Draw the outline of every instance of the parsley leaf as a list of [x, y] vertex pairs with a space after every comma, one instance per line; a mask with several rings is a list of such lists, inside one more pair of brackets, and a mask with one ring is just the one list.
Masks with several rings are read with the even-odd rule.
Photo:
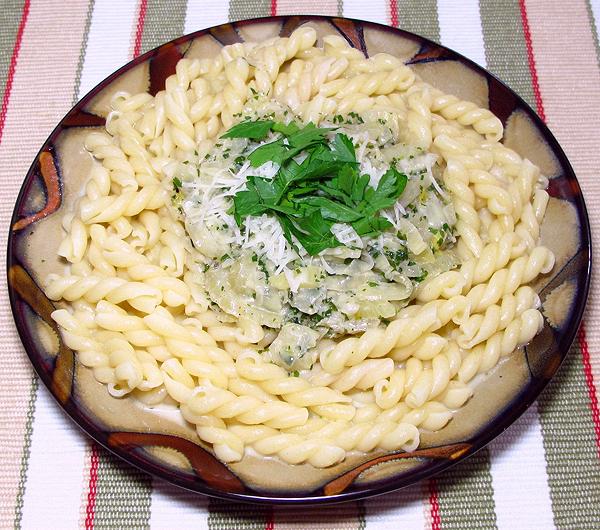
[[308, 205], [319, 209], [323, 218], [332, 220], [336, 222], [345, 223], [356, 221], [361, 217], [361, 213], [349, 207], [325, 197], [321, 196], [310, 196], [296, 200], [301, 204]]
[[352, 226], [359, 236], [375, 236], [393, 225], [386, 219], [380, 216], [378, 217], [363, 217], [357, 221], [352, 223]]
[[331, 227], [333, 223], [323, 218], [319, 210], [307, 216], [299, 218], [288, 218], [283, 221], [281, 215], [279, 219], [284, 229], [284, 233], [289, 242], [293, 245], [291, 235], [293, 234], [305, 250], [311, 255], [316, 255], [326, 249], [342, 245], [331, 232]]
[[264, 138], [274, 126], [275, 122], [268, 120], [260, 120], [256, 121], [245, 121], [238, 124], [229, 129], [226, 133], [221, 136], [221, 138], [247, 138], [256, 140], [260, 140]]
[[329, 132], [330, 129], [326, 128], [318, 128], [310, 121], [305, 127], [288, 136], [289, 145], [295, 148], [305, 148], [312, 144], [324, 141], [325, 134]]
[[265, 144], [255, 149], [248, 157], [248, 159], [251, 163], [252, 167], [258, 167], [269, 161], [272, 161], [280, 165], [282, 164], [284, 156], [286, 152], [286, 148], [283, 143], [282, 138], [273, 142]]
[[233, 198], [233, 214], [237, 224], [241, 226], [243, 219], [249, 216], [258, 216], [264, 213], [267, 209], [265, 205], [261, 202], [260, 197], [256, 191], [256, 188], [250, 188], [246, 190], [238, 192]]
[[296, 123], [292, 121], [288, 124], [279, 123], [275, 123], [272, 128], [273, 131], [282, 133], [287, 136], [294, 134], [300, 130], [300, 129]]
[[351, 140], [344, 134], [338, 133], [335, 137], [332, 146], [332, 150], [336, 159], [341, 162], [357, 163], [356, 159], [355, 150], [354, 146]]
[[407, 182], [407, 176], [398, 172], [393, 166], [382, 176], [376, 189], [370, 187], [366, 189], [365, 194], [366, 205], [363, 210], [365, 214], [372, 214], [380, 210], [392, 206], [405, 189]]

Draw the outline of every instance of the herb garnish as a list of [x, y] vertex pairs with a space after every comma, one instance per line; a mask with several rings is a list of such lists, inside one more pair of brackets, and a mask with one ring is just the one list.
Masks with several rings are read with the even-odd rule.
[[[267, 213], [277, 217], [287, 240], [294, 246], [294, 237], [310, 255], [316, 255], [325, 249], [342, 245], [330, 230], [335, 223], [346, 223], [352, 226], [359, 236], [375, 236], [392, 225], [386, 218], [376, 215], [378, 211], [392, 206], [403, 192], [407, 182], [407, 177], [392, 167], [382, 176], [376, 188], [369, 185], [369, 175], [360, 175], [353, 142], [344, 134], [337, 132], [331, 142], [325, 136], [334, 129], [317, 127], [312, 123], [302, 126], [292, 121], [288, 125], [270, 120], [258, 120], [239, 123], [227, 131], [221, 138], [245, 138], [261, 141], [271, 132], [280, 134], [278, 138], [255, 149], [247, 156], [253, 168], [270, 161], [280, 166], [277, 174], [271, 179], [255, 176], [247, 177], [246, 189], [234, 195], [232, 212], [239, 227], [247, 216], [257, 216]], [[294, 158], [302, 153], [307, 156], [299, 163]]]

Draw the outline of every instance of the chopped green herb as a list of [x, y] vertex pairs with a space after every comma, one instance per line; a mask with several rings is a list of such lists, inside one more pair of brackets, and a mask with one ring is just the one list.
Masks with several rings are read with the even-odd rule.
[[[336, 133], [330, 142], [326, 136], [332, 129], [316, 127], [313, 122], [301, 127], [293, 121], [287, 124], [270, 121], [238, 123], [222, 137], [245, 137], [255, 139], [272, 131], [281, 135], [278, 139], [260, 146], [248, 155], [251, 165], [257, 167], [270, 161], [278, 165], [279, 169], [272, 179], [254, 176], [248, 177], [245, 190], [239, 191], [233, 198], [232, 214], [240, 227], [247, 216], [257, 216], [267, 213], [277, 218], [288, 241], [293, 245], [297, 242], [311, 255], [315, 255], [326, 249], [342, 245], [330, 231], [334, 223], [350, 223], [359, 236], [374, 236], [392, 226], [387, 219], [376, 215], [378, 211], [392, 206], [403, 192], [407, 182], [407, 177], [392, 167], [381, 178], [376, 188], [369, 186], [369, 175], [360, 175], [354, 146], [350, 138], [344, 134]], [[306, 157], [299, 163], [293, 158], [304, 152]], [[349, 117], [359, 120], [360, 116], [350, 112]], [[340, 121], [336, 116], [334, 122]]]

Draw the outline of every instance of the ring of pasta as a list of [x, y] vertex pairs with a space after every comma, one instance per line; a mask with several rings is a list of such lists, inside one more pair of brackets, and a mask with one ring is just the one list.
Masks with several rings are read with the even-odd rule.
[[[501, 144], [502, 122], [488, 110], [440, 91], [419, 80], [411, 69], [387, 53], [368, 58], [338, 37], [328, 36], [318, 48], [316, 30], [303, 26], [286, 38], [226, 46], [215, 59], [182, 59], [158, 95], [116, 93], [105, 131], [89, 133], [85, 146], [95, 160], [82, 198], [63, 222], [65, 234], [58, 252], [70, 266], [67, 274], [47, 277], [46, 295], [62, 304], [53, 314], [66, 343], [114, 397], [132, 395], [148, 406], [173, 403], [220, 459], [229, 463], [243, 458], [245, 448], [292, 463], [325, 467], [341, 462], [349, 452], [413, 450], [419, 445], [419, 430], [440, 430], [472, 395], [471, 380], [532, 339], [543, 326], [537, 294], [526, 285], [553, 268], [554, 256], [538, 242], [547, 201], [546, 182], [535, 165]], [[390, 108], [404, 119], [410, 144], [437, 152], [445, 165], [443, 180], [457, 215], [457, 249], [462, 262], [459, 268], [422, 282], [411, 304], [387, 325], [336, 341], [322, 340], [316, 365], [300, 377], [292, 377], [282, 368], [266, 362], [256, 352], [270, 332], [247, 318], [224, 324], [214, 315], [198, 288], [202, 275], [190, 265], [185, 227], [168, 209], [169, 193], [162, 179], [162, 168], [192, 151], [207, 152], [221, 132], [231, 126], [254, 91], [285, 104], [304, 121], [318, 122], [329, 115]]]

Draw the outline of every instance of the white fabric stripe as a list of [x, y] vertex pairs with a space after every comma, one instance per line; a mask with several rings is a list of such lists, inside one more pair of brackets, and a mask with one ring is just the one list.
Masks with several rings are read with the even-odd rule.
[[426, 526], [425, 510], [429, 509], [429, 503], [424, 497], [421, 483], [397, 492], [377, 497], [365, 501], [366, 530], [399, 530], [423, 530]]
[[[89, 457], [86, 448], [88, 443], [87, 439], [59, 408], [41, 382], [40, 389], [36, 397], [31, 448], [23, 506], [23, 528], [38, 528], [42, 520], [46, 528], [75, 528], [79, 526], [82, 492], [87, 486], [87, 479], [84, 475], [85, 460]], [[132, 28], [136, 19], [136, 2], [114, 2], [110, 0], [95, 0], [81, 76], [78, 99], [84, 95], [106, 77], [130, 59], [130, 45]], [[48, 488], [52, 483], [56, 487]]]
[[150, 528], [154, 530], [169, 530], [175, 527], [179, 530], [202, 530], [208, 528], [208, 498], [182, 489], [158, 479], [154, 479], [152, 485]]
[[596, 33], [600, 38], [600, 0], [590, 0], [590, 3], [595, 25], [596, 29]]
[[364, 0], [343, 0], [343, 15], [347, 17], [360, 19], [388, 25], [390, 24], [389, 0], [369, 0], [367, 5]]
[[22, 528], [36, 530], [43, 524], [45, 528], [77, 528], [79, 523], [79, 509], [83, 479], [83, 469], [87, 440], [59, 408], [44, 386], [40, 383], [35, 410], [28, 471], [28, 479], [25, 490]]
[[536, 403], [514, 424], [490, 445], [491, 459], [491, 471], [498, 530], [547, 530], [555, 528], [547, 474], [542, 435]]
[[466, 56], [480, 65], [485, 67], [485, 52], [478, 0], [462, 0], [459, 6], [454, 0], [438, 0], [438, 12], [441, 40], [444, 45]]
[[81, 74], [79, 97], [84, 95], [115, 70], [126, 63], [131, 59], [130, 49], [132, 29], [137, 21], [137, 2], [116, 2], [109, 0], [96, 0], [89, 33], [85, 59]]
[[185, 24], [184, 25], [184, 34], [186, 34], [202, 29], [228, 22], [229, 8], [229, 0], [188, 0]]

